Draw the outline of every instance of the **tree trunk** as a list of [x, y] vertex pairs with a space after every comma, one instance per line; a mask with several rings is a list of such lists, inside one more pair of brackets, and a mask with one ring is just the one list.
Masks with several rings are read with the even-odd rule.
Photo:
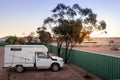
[[57, 47], [58, 55], [59, 58], [60, 56], [61, 48], [59, 47]]
[[65, 52], [65, 63], [69, 62], [68, 61], [67, 56], [68, 58], [68, 54], [69, 44], [67, 40], [66, 40]]
[[72, 50], [75, 44], [74, 42], [72, 45], [72, 42], [69, 50], [69, 43], [68, 45], [66, 49], [67, 49], [67, 57], [65, 59], [65, 63], [68, 63], [69, 58]]

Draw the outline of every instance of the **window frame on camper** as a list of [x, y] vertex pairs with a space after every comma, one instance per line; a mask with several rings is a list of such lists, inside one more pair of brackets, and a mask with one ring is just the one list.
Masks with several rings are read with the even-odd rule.
[[11, 51], [22, 51], [22, 48], [10, 48]]
[[49, 58], [48, 55], [47, 55], [42, 52], [36, 52], [37, 56], [37, 58], [44, 59], [48, 59]]

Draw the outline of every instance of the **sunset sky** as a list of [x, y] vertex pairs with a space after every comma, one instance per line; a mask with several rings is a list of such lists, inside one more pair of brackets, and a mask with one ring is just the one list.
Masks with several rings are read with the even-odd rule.
[[51, 16], [52, 12], [50, 11], [59, 3], [63, 3], [71, 6], [76, 3], [80, 5], [82, 8], [86, 8], [87, 7], [92, 9], [97, 15], [97, 19], [100, 20], [105, 20], [107, 25], [107, 29], [105, 30], [109, 33], [107, 34], [101, 34], [97, 33], [92, 36], [116, 37], [120, 37], [120, 4], [120, 0], [0, 0], [0, 37], [12, 35], [21, 36], [23, 36], [23, 32], [24, 33], [25, 33], [24, 35], [28, 35], [31, 32], [36, 32], [36, 29], [40, 26], [42, 25], [44, 19], [50, 16]]

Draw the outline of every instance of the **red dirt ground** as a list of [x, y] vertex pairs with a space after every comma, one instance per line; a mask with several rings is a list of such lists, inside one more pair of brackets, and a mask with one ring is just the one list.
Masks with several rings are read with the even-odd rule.
[[[26, 69], [26, 71], [22, 73], [18, 73], [14, 71], [16, 70], [12, 70], [11, 73], [10, 78], [9, 80], [102, 80], [97, 77], [89, 73], [88, 73], [84, 70], [72, 64], [68, 64], [66, 65], [65, 66], [65, 67], [61, 69], [61, 70], [57, 72], [53, 72], [50, 70], [44, 70], [30, 69]], [[3, 68], [4, 52], [4, 48], [2, 47], [0, 47], [0, 80], [8, 80], [8, 76], [9, 69], [3, 69], [2, 66]], [[83, 77], [87, 76], [85, 75], [89, 75], [90, 78], [88, 79]]]
[[111, 50], [111, 48], [114, 46], [97, 46], [89, 47], [91, 46], [87, 47], [80, 47], [78, 46], [73, 48], [76, 50], [80, 50], [85, 51], [94, 52], [99, 54], [103, 54], [113, 56], [120, 57], [120, 50], [116, 51]]

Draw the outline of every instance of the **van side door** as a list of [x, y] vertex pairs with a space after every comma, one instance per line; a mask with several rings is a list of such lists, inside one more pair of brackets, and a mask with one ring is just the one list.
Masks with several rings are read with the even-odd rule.
[[42, 69], [46, 69], [50, 68], [50, 67], [52, 63], [52, 62], [51, 58], [47, 55], [41, 52], [37, 52], [36, 55], [36, 67]]

